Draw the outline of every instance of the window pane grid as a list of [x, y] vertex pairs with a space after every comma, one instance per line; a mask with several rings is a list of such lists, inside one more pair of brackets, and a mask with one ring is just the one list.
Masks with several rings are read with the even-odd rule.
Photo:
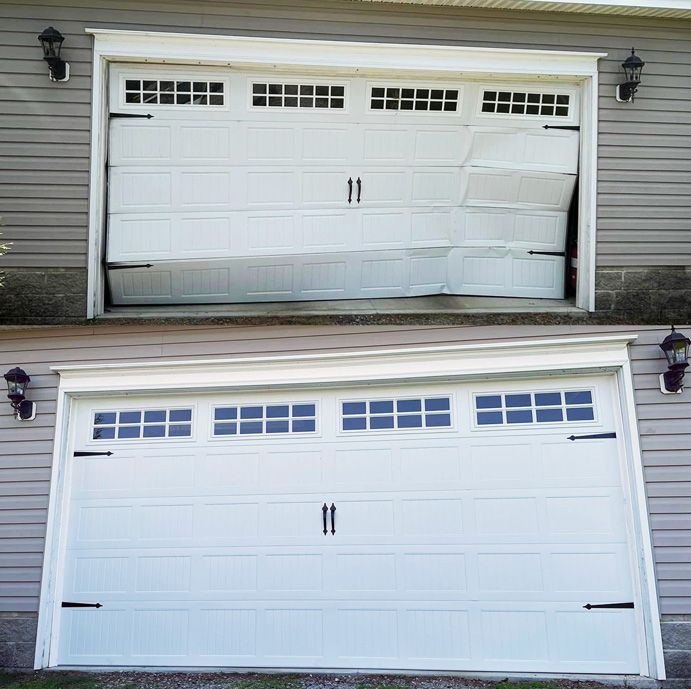
[[237, 405], [214, 408], [213, 436], [220, 436], [295, 434], [316, 433], [316, 403], [283, 403], [268, 405]]
[[530, 115], [548, 117], [568, 117], [570, 113], [570, 94], [535, 93], [499, 90], [485, 90], [483, 94], [482, 113], [489, 114]]
[[431, 87], [423, 88], [401, 87], [371, 87], [370, 94], [370, 109], [375, 110], [426, 112], [432, 111], [441, 112], [458, 112], [459, 89], [435, 88]]
[[594, 421], [595, 417], [592, 392], [587, 390], [580, 391], [567, 391], [524, 393], [500, 393], [475, 396], [476, 421], [478, 426], [521, 425], [583, 421]]
[[429, 398], [406, 398], [382, 400], [367, 400], [343, 402], [341, 408], [341, 431], [390, 430], [444, 428], [451, 427], [451, 420], [450, 397], [433, 397]]
[[337, 84], [280, 83], [252, 82], [252, 106], [262, 108], [266, 107], [275, 108], [337, 109], [341, 110], [345, 108], [345, 86]]
[[188, 408], [176, 408], [174, 409], [155, 409], [123, 410], [100, 412], [94, 412], [92, 431], [92, 440], [150, 439], [191, 437], [192, 410]]
[[125, 104], [177, 105], [223, 106], [225, 102], [225, 82], [208, 81], [159, 79], [125, 79]]

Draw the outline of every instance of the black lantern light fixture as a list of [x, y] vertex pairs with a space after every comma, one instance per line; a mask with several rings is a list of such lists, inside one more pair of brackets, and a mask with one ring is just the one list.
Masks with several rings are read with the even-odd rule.
[[633, 102], [635, 94], [640, 83], [642, 70], [645, 64], [635, 53], [635, 49], [632, 47], [630, 56], [622, 63], [622, 67], [625, 73], [626, 78], [625, 82], [617, 85], [616, 90], [616, 100], [619, 102]]
[[16, 367], [4, 374], [8, 389], [8, 397], [15, 412], [18, 420], [25, 421], [34, 420], [36, 413], [36, 406], [34, 402], [26, 400], [26, 390], [30, 381], [30, 377], [25, 371], [18, 367]]
[[684, 334], [679, 332], [672, 325], [672, 331], [663, 341], [660, 345], [667, 359], [669, 370], [660, 375], [660, 381], [661, 391], [666, 394], [681, 393], [683, 389], [683, 382], [685, 371], [689, 364], [688, 360], [689, 348], [691, 341]]
[[61, 82], [68, 81], [70, 71], [69, 64], [60, 57], [61, 47], [65, 37], [57, 30], [51, 26], [43, 30], [43, 31], [38, 37], [43, 49], [44, 59], [49, 64], [49, 75], [51, 80], [55, 82]]

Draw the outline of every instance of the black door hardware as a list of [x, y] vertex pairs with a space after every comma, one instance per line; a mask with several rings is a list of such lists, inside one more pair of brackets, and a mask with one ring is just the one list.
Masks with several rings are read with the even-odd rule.
[[104, 607], [99, 603], [92, 603], [72, 602], [68, 602], [64, 601], [60, 604], [62, 608], [99, 608]]
[[109, 118], [139, 118], [152, 119], [154, 116], [150, 114], [125, 113], [124, 113], [109, 113]]
[[361, 199], [362, 182], [360, 177], [358, 177], [356, 181], [357, 187], [357, 199], [356, 199], [358, 204], [360, 203]]
[[352, 178], [349, 178], [347, 183], [348, 185], [348, 203], [350, 204], [352, 201], [353, 181]]
[[331, 532], [333, 536], [335, 533], [335, 516], [336, 508], [334, 503], [333, 502], [330, 508], [331, 520]]
[[153, 267], [153, 264], [147, 264], [125, 265], [111, 264], [107, 264], [107, 268], [110, 270], [133, 269], [138, 268], [149, 268]]
[[111, 451], [100, 452], [96, 451], [75, 451], [73, 454], [74, 457], [97, 456], [112, 456], [114, 453]]
[[566, 256], [566, 252], [559, 252], [541, 251], [529, 250], [527, 253], [530, 255], [542, 255], [555, 256], [559, 256], [563, 257]]
[[595, 609], [634, 609], [634, 602], [622, 602], [620, 603], [594, 604], [588, 603], [582, 607], [588, 610]]
[[605, 433], [593, 434], [578, 436], [572, 435], [567, 438], [572, 441], [578, 440], [591, 439], [597, 439], [616, 438], [616, 432], [609, 432]]
[[565, 125], [561, 126], [555, 125], [543, 125], [544, 130], [545, 129], [553, 129], [580, 131], [580, 126], [574, 125]]
[[328, 508], [326, 503], [324, 503], [322, 507], [323, 521], [323, 533], [325, 536], [328, 532], [327, 525], [327, 518]]

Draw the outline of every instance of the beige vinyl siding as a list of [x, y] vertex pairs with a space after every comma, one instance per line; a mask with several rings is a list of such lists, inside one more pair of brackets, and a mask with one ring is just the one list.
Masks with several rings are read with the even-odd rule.
[[658, 344], [669, 331], [660, 327], [479, 327], [379, 328], [355, 327], [277, 327], [265, 328], [106, 326], [97, 328], [62, 328], [0, 332], [0, 370], [20, 365], [32, 376], [30, 398], [38, 403], [38, 416], [32, 423], [17, 423], [10, 415], [9, 404], [0, 409], [0, 612], [37, 611], [54, 430], [57, 377], [49, 367], [61, 363], [123, 362], [166, 359], [171, 360], [366, 349], [377, 347], [409, 347], [496, 339], [515, 340], [562, 335], [581, 335], [616, 331], [640, 335], [631, 352], [658, 576], [662, 614], [691, 614], [691, 412], [691, 395], [661, 395], [657, 376], [666, 368]]
[[[691, 96], [688, 79], [691, 62], [691, 21], [646, 19], [617, 16], [523, 12], [368, 3], [351, 0], [276, 0], [269, 2], [202, 0], [193, 2], [68, 0], [65, 4], [52, 0], [34, 4], [0, 0], [0, 212], [5, 220], [4, 237], [14, 242], [12, 251], [0, 261], [7, 267], [86, 267], [91, 38], [84, 34], [84, 27], [334, 39], [600, 51], [610, 53], [601, 63], [598, 222], [598, 264], [602, 266], [627, 265], [686, 265], [691, 263]], [[71, 65], [72, 75], [68, 84], [50, 84], [35, 35], [51, 23], [67, 37], [62, 52]], [[613, 85], [622, 78], [619, 65], [633, 44], [646, 62], [641, 89], [634, 104], [616, 104]]]

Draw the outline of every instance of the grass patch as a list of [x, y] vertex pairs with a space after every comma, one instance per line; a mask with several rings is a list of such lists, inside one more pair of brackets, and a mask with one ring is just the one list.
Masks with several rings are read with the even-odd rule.
[[244, 678], [234, 681], [229, 685], [233, 689], [299, 689], [300, 685], [299, 680], [297, 676], [285, 675], [276, 676], [272, 675], [265, 675], [249, 678]]
[[97, 689], [101, 686], [99, 681], [94, 677], [82, 674], [72, 674], [59, 672], [51, 673], [42, 673], [38, 676], [32, 673], [4, 674], [0, 674], [0, 688], [5, 689]]
[[533, 681], [523, 682], [513, 682], [508, 680], [504, 680], [494, 685], [494, 689], [560, 689], [559, 684], [552, 682]]

